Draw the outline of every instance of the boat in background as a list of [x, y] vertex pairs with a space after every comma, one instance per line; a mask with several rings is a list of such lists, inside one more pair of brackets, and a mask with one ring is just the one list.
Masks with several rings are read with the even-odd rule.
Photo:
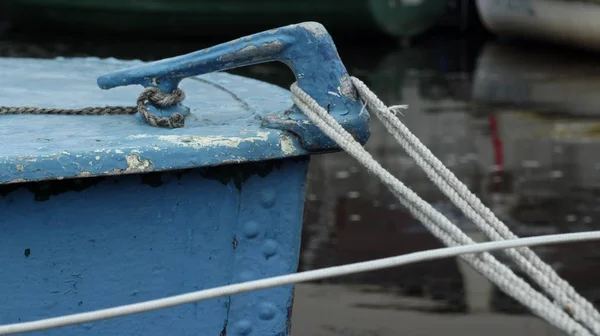
[[484, 26], [494, 33], [502, 37], [525, 38], [553, 42], [596, 51], [600, 51], [600, 0], [580, 0], [576, 1], [568, 0], [476, 0], [477, 8]]
[[488, 114], [498, 107], [504, 109], [523, 109], [545, 115], [564, 116], [571, 118], [600, 118], [600, 98], [598, 94], [600, 90], [600, 66], [594, 56], [587, 53], [570, 53], [563, 51], [559, 53], [553, 48], [545, 48], [518, 46], [508, 43], [487, 43], [478, 58], [472, 88], [472, 98], [477, 104], [479, 113]]
[[[591, 54], [556, 52], [552, 49], [518, 46], [509, 43], [487, 42], [479, 55], [473, 80], [473, 103], [476, 116], [469, 127], [478, 131], [472, 132], [478, 160], [483, 170], [494, 167], [489, 176], [489, 203], [499, 217], [520, 237], [561, 232], [576, 232], [596, 230], [600, 212], [600, 180], [598, 154], [600, 147], [600, 99], [597, 94], [600, 89], [600, 66]], [[598, 243], [580, 243], [562, 247], [538, 247], [533, 250], [556, 267], [557, 272], [595, 305], [600, 304], [600, 293], [590, 280], [600, 276]], [[518, 313], [526, 311], [508, 296], [494, 288], [491, 305], [506, 313]], [[516, 273], [522, 275], [513, 264]]]
[[330, 31], [385, 33], [403, 37], [410, 37], [423, 32], [432, 27], [442, 14], [447, 0], [390, 1], [386, 0], [352, 0], [341, 3], [336, 0], [308, 0], [303, 2], [291, 0], [256, 0], [250, 1], [228, 0], [215, 1], [203, 0], [148, 0], [132, 1], [110, 0], [101, 1], [89, 0], [4, 0], [0, 6], [0, 10], [17, 26], [28, 29], [62, 28], [71, 31], [97, 31], [132, 34], [139, 33], [155, 35], [215, 36], [248, 34], [258, 30], [265, 30], [275, 26], [283, 26], [290, 22], [317, 21], [326, 25]]
[[388, 34], [405, 39], [408, 39], [422, 33], [435, 25], [445, 12], [447, 7], [447, 0], [404, 0], [400, 1], [396, 0], [369, 0], [368, 2], [371, 15], [380, 28]]

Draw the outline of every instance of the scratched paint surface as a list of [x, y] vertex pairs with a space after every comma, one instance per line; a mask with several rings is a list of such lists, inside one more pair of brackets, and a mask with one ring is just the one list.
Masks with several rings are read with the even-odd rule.
[[[118, 116], [4, 115], [0, 127], [0, 183], [124, 172], [146, 171], [193, 167], [230, 162], [239, 162], [299, 155], [306, 153], [295, 139], [276, 130], [261, 128], [254, 116], [279, 111], [291, 107], [288, 91], [263, 82], [223, 73], [215, 73], [202, 76], [208, 83], [189, 79], [182, 82], [181, 87], [188, 93], [185, 102], [193, 111], [186, 121], [186, 127], [181, 129], [166, 129], [151, 127], [137, 121], [130, 115]], [[126, 87], [100, 91], [95, 82], [96, 77], [105, 72], [129, 66], [134, 62], [109, 61], [94, 59], [42, 60], [7, 58], [0, 60], [0, 88], [0, 106], [29, 106], [78, 108], [86, 106], [133, 106], [140, 91], [139, 87]], [[145, 167], [128, 165], [128, 156], [147, 163]], [[280, 143], [283, 139], [287, 143], [283, 149]]]
[[[298, 260], [306, 174], [308, 162], [307, 158], [263, 163], [257, 169], [246, 164], [170, 173], [141, 174], [7, 185], [0, 186], [0, 212], [3, 216], [0, 232], [0, 324], [38, 319], [138, 302], [236, 282], [296, 272]], [[285, 286], [115, 319], [35, 333], [31, 335], [287, 335], [293, 296], [292, 286]], [[227, 171], [247, 172], [246, 180], [227, 181]]]
[[[369, 135], [368, 129], [369, 115], [360, 100], [331, 37], [323, 25], [316, 22], [303, 22], [261, 32], [201, 50], [147, 64], [141, 64], [104, 74], [98, 78], [98, 85], [105, 89], [135, 84], [158, 87], [165, 92], [171, 92], [183, 78], [267, 62], [276, 61], [285, 63], [292, 71], [299, 86], [334, 118], [338, 120], [360, 143], [365, 143]], [[312, 124], [304, 114], [295, 108], [280, 114], [270, 114], [264, 117], [264, 124], [272, 128], [287, 130], [299, 136], [302, 140], [303, 147], [310, 150], [337, 149], [337, 145]]]
[[361, 143], [366, 143], [369, 135], [369, 113], [364, 110], [331, 38], [323, 26], [317, 23], [306, 22], [259, 33], [199, 51], [150, 63], [91, 58], [45, 60], [8, 58], [0, 60], [0, 88], [0, 106], [24, 106], [78, 108], [89, 106], [133, 106], [140, 91], [136, 84], [159, 87], [166, 92], [171, 91], [183, 80], [181, 87], [188, 93], [183, 105], [192, 109], [184, 128], [170, 129], [152, 127], [132, 116], [5, 115], [0, 126], [0, 184], [39, 180], [157, 171], [282, 158], [340, 149], [297, 109], [293, 109], [289, 91], [266, 83], [233, 75], [213, 72], [269, 61], [281, 61], [291, 68], [300, 87], [332, 115]]

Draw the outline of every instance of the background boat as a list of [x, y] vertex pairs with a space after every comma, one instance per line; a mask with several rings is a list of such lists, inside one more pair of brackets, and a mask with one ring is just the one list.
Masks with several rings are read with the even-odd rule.
[[506, 43], [487, 43], [478, 58], [473, 86], [473, 100], [477, 102], [481, 112], [487, 114], [494, 108], [500, 106], [505, 108], [524, 109], [545, 115], [566, 116], [584, 118], [600, 118], [600, 98], [598, 94], [600, 87], [600, 68], [594, 55], [573, 53], [568, 50], [536, 46], [528, 47]]
[[490, 31], [501, 36], [533, 39], [555, 42], [592, 50], [600, 51], [600, 1], [596, 0], [496, 0], [476, 0], [477, 6], [482, 22]]
[[[600, 178], [597, 152], [600, 148], [600, 101], [597, 94], [600, 84], [600, 67], [590, 54], [579, 54], [558, 49], [519, 46], [507, 43], [487, 42], [478, 58], [473, 83], [472, 99], [475, 115], [471, 125], [481, 168], [496, 166], [490, 177], [490, 202], [496, 214], [520, 237], [543, 234], [596, 230], [600, 216]], [[589, 284], [586, 279], [597, 278], [599, 254], [596, 243], [582, 243], [561, 250], [555, 247], [533, 249], [545, 260], [550, 261], [555, 269], [587, 298], [597, 306], [600, 302], [600, 291]], [[504, 312], [522, 311], [511, 298], [495, 289], [491, 304]]]
[[308, 0], [303, 2], [291, 0], [255, 0], [251, 1], [231, 0], [214, 1], [204, 0], [149, 0], [133, 1], [111, 0], [98, 1], [92, 0], [4, 0], [1, 9], [15, 26], [20, 29], [35, 29], [62, 28], [71, 31], [86, 31], [127, 33], [192, 35], [197, 36], [237, 35], [302, 21], [316, 21], [324, 24], [330, 31], [341, 30], [345, 32], [382, 32], [402, 37], [415, 35], [423, 32], [435, 24], [436, 19], [444, 13], [447, 0], [390, 1], [386, 0], [352, 0], [341, 2], [334, 0]]

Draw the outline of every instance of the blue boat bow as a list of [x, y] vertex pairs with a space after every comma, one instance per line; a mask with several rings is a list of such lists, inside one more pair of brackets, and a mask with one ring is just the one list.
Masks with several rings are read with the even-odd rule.
[[[139, 91], [132, 83], [160, 89], [165, 95], [180, 87], [187, 92], [185, 100], [175, 107], [163, 109], [148, 106], [148, 110], [160, 116], [179, 113], [187, 115], [184, 128], [153, 127], [144, 120], [128, 115], [72, 115], [8, 114], [0, 116], [0, 212], [0, 297], [0, 325], [110, 307], [223, 285], [296, 272], [298, 263], [307, 167], [310, 155], [339, 149], [291, 103], [289, 91], [256, 80], [214, 72], [267, 61], [281, 61], [289, 65], [301, 86], [363, 144], [369, 136], [369, 114], [363, 110], [330, 36], [320, 24], [304, 23], [264, 32], [190, 54], [150, 63], [89, 58], [44, 60], [0, 58], [0, 113], [24, 107], [81, 111], [85, 108], [113, 108], [131, 105]], [[283, 286], [133, 316], [33, 333], [47, 335], [253, 335], [270, 336], [289, 335], [294, 286]]]

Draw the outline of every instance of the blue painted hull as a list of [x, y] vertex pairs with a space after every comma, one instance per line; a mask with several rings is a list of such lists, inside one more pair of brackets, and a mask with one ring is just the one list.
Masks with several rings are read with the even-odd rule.
[[[0, 307], [0, 325], [81, 312], [138, 302], [228, 284], [295, 272], [298, 264], [306, 175], [309, 158], [305, 157], [160, 173], [0, 185], [0, 207], [3, 218], [0, 228], [0, 291], [3, 295]], [[245, 293], [122, 318], [31, 333], [31, 335], [251, 335], [289, 335], [294, 286], [283, 287]]]
[[[363, 145], [369, 137], [368, 117], [329, 34], [322, 25], [310, 21], [262, 32], [199, 51], [151, 63], [105, 59], [0, 59], [0, 139], [0, 210], [3, 215], [0, 225], [0, 321], [2, 325], [89, 311], [296, 272], [298, 264], [306, 177], [309, 155], [340, 149], [291, 102], [289, 91], [251, 79], [215, 72], [270, 61], [283, 61], [295, 73], [297, 84]], [[294, 287], [285, 286], [162, 310], [41, 332], [36, 335], [226, 335], [285, 336], [289, 334]], [[167, 118], [188, 115], [178, 126], [161, 124], [148, 116], [150, 109]], [[166, 104], [176, 88], [188, 92], [184, 104]], [[133, 84], [147, 86], [141, 94], [162, 92], [163, 98], [137, 98], [139, 91]]]

